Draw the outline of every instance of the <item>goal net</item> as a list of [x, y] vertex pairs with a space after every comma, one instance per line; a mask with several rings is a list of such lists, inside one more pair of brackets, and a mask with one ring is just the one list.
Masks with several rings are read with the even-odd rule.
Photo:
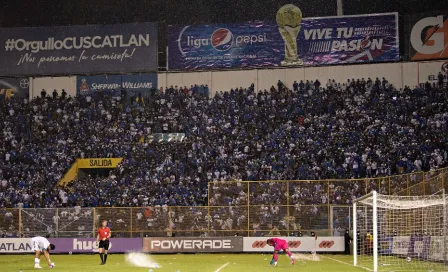
[[369, 194], [353, 202], [353, 247], [354, 265], [372, 271], [414, 271], [429, 272], [446, 271], [447, 253], [446, 226], [446, 200], [444, 191], [428, 196], [395, 196], [378, 194], [374, 191]]

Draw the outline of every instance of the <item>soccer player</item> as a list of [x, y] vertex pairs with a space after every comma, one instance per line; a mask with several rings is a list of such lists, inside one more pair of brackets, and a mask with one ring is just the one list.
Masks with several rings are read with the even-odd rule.
[[31, 245], [35, 254], [34, 268], [39, 269], [43, 269], [40, 265], [40, 257], [42, 252], [43, 252], [46, 259], [49, 267], [52, 268], [54, 267], [54, 263], [51, 262], [50, 257], [50, 253], [49, 255], [50, 250], [54, 250], [55, 249], [55, 245], [51, 244], [47, 239], [43, 237], [38, 236], [36, 237], [31, 238]]
[[278, 258], [278, 253], [281, 249], [282, 250], [291, 258], [291, 264], [295, 265], [294, 264], [295, 262], [293, 258], [292, 257], [292, 253], [290, 252], [288, 243], [286, 240], [279, 238], [272, 238], [267, 240], [267, 244], [274, 247], [274, 254], [272, 259], [270, 263], [272, 265], [277, 266]]
[[107, 261], [108, 252], [109, 246], [109, 239], [111, 236], [111, 231], [107, 226], [107, 220], [103, 220], [102, 222], [102, 226], [98, 229], [97, 242], [99, 242], [99, 253], [101, 260], [101, 265], [105, 265]]

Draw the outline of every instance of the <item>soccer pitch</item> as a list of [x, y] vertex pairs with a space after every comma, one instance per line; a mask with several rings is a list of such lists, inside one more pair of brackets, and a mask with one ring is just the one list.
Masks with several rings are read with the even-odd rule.
[[[170, 255], [151, 255], [162, 267], [151, 271], [155, 272], [229, 272], [252, 271], [258, 272], [271, 271], [290, 271], [313, 272], [324, 271], [339, 272], [366, 271], [349, 265], [352, 261], [352, 256], [334, 255], [320, 255], [321, 260], [316, 262], [312, 261], [302, 261], [298, 260], [295, 265], [291, 265], [289, 258], [283, 254], [279, 256], [279, 263], [277, 267], [272, 267], [268, 264], [273, 255], [259, 254], [174, 254]], [[108, 271], [106, 272], [123, 271], [148, 272], [152, 270], [150, 269], [133, 267], [125, 262], [125, 255], [121, 254], [110, 254], [106, 266], [100, 266], [100, 259], [98, 255], [70, 255], [52, 255], [51, 259], [56, 265], [53, 271], [69, 272], [67, 271], [88, 272]], [[0, 271], [5, 272], [14, 272], [38, 270], [33, 268], [33, 255], [0, 255]], [[49, 270], [42, 257], [41, 262], [42, 270]]]

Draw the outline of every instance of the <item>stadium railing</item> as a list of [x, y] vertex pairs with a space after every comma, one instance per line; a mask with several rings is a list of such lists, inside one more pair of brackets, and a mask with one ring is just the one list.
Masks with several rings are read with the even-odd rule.
[[152, 237], [175, 236], [264, 236], [273, 235], [292, 236], [309, 235], [312, 231], [321, 236], [341, 236], [346, 229], [351, 229], [352, 211], [351, 201], [355, 198], [368, 193], [373, 189], [383, 194], [406, 196], [434, 194], [442, 189], [448, 190], [448, 168], [433, 171], [375, 178], [336, 180], [259, 181], [210, 182], [208, 188], [208, 206], [182, 207], [173, 206], [163, 207], [119, 207], [24, 209], [0, 209], [0, 233], [7, 237], [26, 237], [49, 234], [54, 237], [94, 237], [99, 223], [102, 219], [107, 219], [115, 237]]

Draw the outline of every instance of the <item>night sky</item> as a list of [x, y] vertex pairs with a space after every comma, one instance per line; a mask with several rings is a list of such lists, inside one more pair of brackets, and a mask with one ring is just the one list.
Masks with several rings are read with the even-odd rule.
[[[302, 10], [304, 17], [336, 16], [336, 0], [189, 0], [59, 0], [55, 1], [49, 0], [3, 0], [0, 9], [0, 26], [6, 27], [44, 26], [57, 25], [113, 24], [122, 23], [157, 21], [169, 24], [220, 23], [246, 21], [250, 20], [273, 19], [279, 7], [288, 3], [292, 3], [296, 5]], [[344, 14], [359, 14], [389, 12], [398, 12], [402, 15], [412, 13], [448, 9], [448, 0], [344, 0]]]
[[[0, 9], [0, 27], [21, 27], [67, 25], [112, 24], [143, 22], [159, 22], [159, 67], [165, 67], [165, 48], [167, 44], [167, 25], [172, 24], [197, 24], [238, 22], [269, 19], [274, 19], [278, 9], [285, 4], [291, 3], [297, 5], [302, 11], [304, 17], [320, 17], [337, 15], [337, 0], [3, 0]], [[448, 10], [448, 0], [342, 0], [344, 4], [344, 15], [392, 12], [398, 12], [402, 15], [432, 11]]]

